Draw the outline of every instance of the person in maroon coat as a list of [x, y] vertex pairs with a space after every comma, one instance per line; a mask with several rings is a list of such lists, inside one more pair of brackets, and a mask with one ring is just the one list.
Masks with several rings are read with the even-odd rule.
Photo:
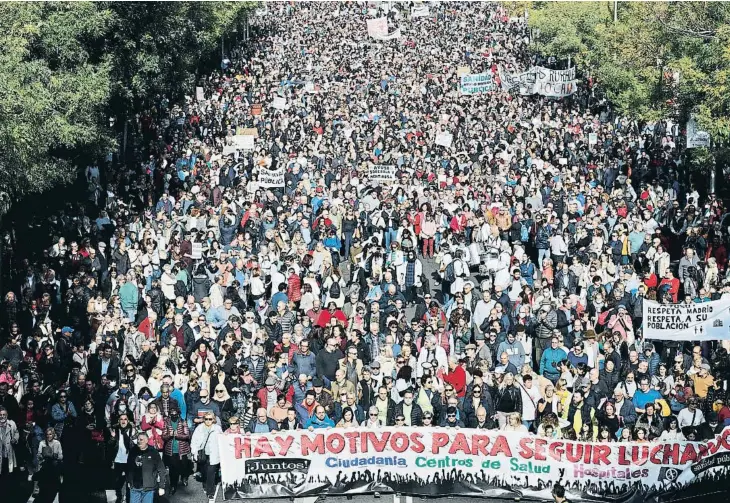
[[164, 442], [163, 458], [164, 464], [169, 468], [170, 482], [170, 490], [171, 494], [175, 494], [179, 482], [182, 481], [183, 486], [187, 486], [187, 480], [191, 472], [192, 461], [191, 458], [191, 448], [190, 444], [191, 434], [189, 427], [186, 421], [181, 418], [179, 409], [171, 408], [169, 416], [165, 418], [162, 435]]

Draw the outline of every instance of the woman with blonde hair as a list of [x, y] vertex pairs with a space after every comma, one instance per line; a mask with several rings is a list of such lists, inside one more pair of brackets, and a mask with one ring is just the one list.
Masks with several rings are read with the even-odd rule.
[[503, 431], [513, 431], [523, 433], [528, 433], [528, 429], [522, 422], [521, 414], [518, 412], [513, 412], [507, 416], [507, 423], [500, 429]]
[[720, 276], [719, 271], [717, 266], [717, 262], [715, 257], [711, 257], [707, 259], [705, 271], [705, 276], [703, 284], [704, 288], [709, 291], [713, 287], [719, 282]]
[[159, 395], [161, 385], [161, 381], [164, 375], [166, 369], [159, 366], [157, 366], [152, 369], [149, 380], [148, 378], [147, 385], [154, 396]]
[[395, 368], [396, 362], [393, 352], [392, 345], [387, 344], [380, 349], [380, 353], [377, 359], [381, 366], [381, 375], [386, 376], [390, 376]]

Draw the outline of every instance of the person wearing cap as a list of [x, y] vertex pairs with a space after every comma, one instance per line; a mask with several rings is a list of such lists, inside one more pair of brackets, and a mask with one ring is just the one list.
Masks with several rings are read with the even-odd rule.
[[709, 364], [705, 363], [702, 363], [698, 372], [696, 373], [688, 374], [688, 376], [692, 382], [695, 395], [701, 399], [705, 399], [707, 397], [709, 388], [715, 384], [715, 378], [710, 373], [711, 368]]
[[314, 377], [311, 382], [312, 382], [313, 389], [316, 393], [315, 398], [316, 402], [324, 407], [328, 415], [331, 415], [334, 411], [334, 403], [333, 396], [330, 391], [324, 387], [324, 382], [322, 378], [318, 377]]

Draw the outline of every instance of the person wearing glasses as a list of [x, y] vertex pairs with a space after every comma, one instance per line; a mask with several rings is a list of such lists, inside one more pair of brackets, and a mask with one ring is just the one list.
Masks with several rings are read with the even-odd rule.
[[[191, 439], [191, 451], [194, 459], [198, 464], [198, 472], [201, 474], [206, 494], [211, 502], [214, 500], [216, 476], [220, 465], [220, 458], [218, 446], [218, 435], [222, 434], [221, 427], [217, 424], [215, 415], [210, 412], [206, 412], [203, 417], [203, 423], [196, 428]], [[257, 420], [260, 413], [260, 409], [257, 413]], [[266, 412], [264, 408], [264, 417]]]
[[442, 420], [440, 426], [450, 428], [464, 428], [465, 426], [464, 422], [461, 419], [457, 418], [457, 408], [452, 406], [451, 406], [446, 409], [445, 417]]
[[149, 445], [149, 440], [146, 433], [138, 433], [136, 437], [136, 444], [130, 449], [126, 466], [126, 476], [130, 491], [129, 503], [153, 503], [155, 490], [162, 497], [165, 493], [163, 485], [166, 479], [166, 471], [160, 453], [153, 447]]
[[247, 433], [272, 433], [279, 430], [279, 424], [273, 419], [268, 416], [267, 409], [263, 407], [256, 410], [256, 418], [251, 421], [246, 428]]

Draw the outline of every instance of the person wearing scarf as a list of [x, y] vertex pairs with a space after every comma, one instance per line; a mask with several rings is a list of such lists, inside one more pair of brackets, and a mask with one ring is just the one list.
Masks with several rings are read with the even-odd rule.
[[109, 457], [114, 461], [114, 486], [117, 502], [122, 502], [122, 490], [126, 489], [126, 501], [129, 501], [129, 488], [125, 488], [126, 480], [127, 457], [136, 440], [137, 430], [127, 414], [120, 414], [117, 424], [110, 429]]
[[165, 443], [163, 454], [163, 459], [165, 466], [169, 467], [170, 479], [170, 489], [171, 495], [175, 494], [179, 482], [181, 481], [183, 486], [187, 486], [191, 463], [190, 461], [191, 451], [190, 443], [191, 435], [189, 427], [186, 421], [181, 419], [179, 410], [173, 409], [165, 420], [162, 436]]

